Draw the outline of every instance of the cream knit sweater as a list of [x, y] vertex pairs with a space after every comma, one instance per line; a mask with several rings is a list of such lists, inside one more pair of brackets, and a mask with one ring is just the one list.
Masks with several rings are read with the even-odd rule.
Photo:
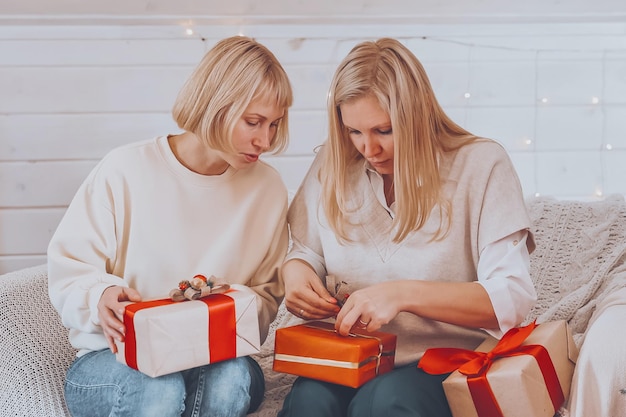
[[264, 340], [284, 293], [277, 271], [287, 250], [288, 240], [286, 221], [287, 191], [277, 171], [261, 161], [242, 171], [231, 168], [221, 175], [205, 176], [192, 172], [179, 163], [170, 148], [166, 136], [118, 148], [109, 153], [95, 168], [81, 186], [51, 240], [48, 251], [49, 287], [51, 301], [60, 314], [64, 325], [70, 329], [70, 342], [83, 353], [106, 348], [107, 344], [100, 327], [96, 307], [103, 290], [114, 284], [138, 289], [144, 300], [165, 298], [180, 280], [192, 278], [196, 274], [212, 275], [230, 282], [249, 286], [257, 293], [261, 339]]
[[[330, 274], [345, 282], [354, 290], [382, 281], [404, 279], [465, 282], [478, 280], [476, 273], [480, 254], [486, 245], [497, 241], [517, 231], [530, 228], [530, 223], [517, 175], [504, 149], [497, 142], [487, 140], [477, 142], [443, 156], [440, 163], [445, 195], [452, 203], [452, 223], [447, 238], [437, 241], [430, 240], [439, 223], [438, 210], [434, 210], [424, 227], [410, 235], [400, 243], [393, 243], [392, 218], [376, 198], [366, 174], [366, 166], [354, 173], [350, 180], [350, 204], [355, 210], [348, 221], [359, 225], [351, 230], [354, 243], [340, 244], [327, 224], [324, 213], [319, 204], [320, 185], [316, 175], [319, 169], [319, 155], [295, 197], [288, 215], [294, 246], [287, 258], [300, 258], [312, 265], [321, 279]], [[381, 331], [397, 334], [396, 366], [418, 360], [426, 349], [433, 347], [453, 347], [473, 349], [487, 336], [485, 332], [425, 319], [403, 311]], [[509, 290], [508, 297], [516, 297], [515, 291]], [[521, 320], [528, 311], [518, 313]], [[529, 244], [534, 246], [531, 236]]]

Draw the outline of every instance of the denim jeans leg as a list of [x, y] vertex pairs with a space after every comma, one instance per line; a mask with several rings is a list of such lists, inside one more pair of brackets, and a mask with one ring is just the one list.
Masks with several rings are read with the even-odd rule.
[[156, 416], [165, 417], [180, 417], [184, 407], [185, 390], [184, 381], [180, 373], [176, 373], [155, 378], [150, 377], [117, 361], [114, 354], [108, 349], [91, 352], [76, 359], [70, 367], [67, 373], [65, 387], [66, 402], [73, 417], [152, 417]]
[[308, 378], [302, 377], [298, 377], [292, 386], [290, 391], [284, 400], [282, 408], [278, 413], [278, 417], [346, 417], [348, 407], [357, 390], [353, 388]]
[[253, 411], [259, 406], [263, 399], [265, 387], [264, 377], [261, 368], [255, 360], [249, 357], [238, 357], [230, 360], [219, 362], [182, 372], [187, 388], [186, 406], [183, 417], [198, 417], [202, 416], [221, 417], [242, 417]]
[[416, 363], [411, 364], [396, 368], [390, 372], [379, 376], [362, 386], [352, 400], [347, 413], [347, 417], [380, 417], [384, 416], [405, 417], [452, 417], [443, 388], [442, 382], [448, 375], [430, 375], [417, 368]]

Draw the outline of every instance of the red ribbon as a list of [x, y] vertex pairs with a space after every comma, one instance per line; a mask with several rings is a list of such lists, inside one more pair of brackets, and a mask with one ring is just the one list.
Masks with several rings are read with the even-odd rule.
[[209, 341], [213, 341], [210, 351], [210, 363], [216, 362], [232, 358], [236, 356], [236, 321], [235, 304], [233, 299], [223, 294], [214, 294], [199, 300], [206, 303], [210, 310], [209, 317]]
[[[209, 341], [213, 341], [209, 348], [210, 363], [232, 358], [236, 356], [236, 320], [235, 303], [232, 298], [222, 294], [213, 294], [196, 300], [206, 304], [209, 311], [208, 327]], [[130, 304], [125, 308], [124, 323], [126, 327], [125, 346], [125, 357], [127, 365], [132, 368], [138, 370], [137, 359], [136, 333], [134, 323], [135, 314], [141, 310], [178, 303], [170, 299], [155, 300]]]
[[503, 414], [491, 389], [486, 374], [493, 363], [496, 359], [527, 354], [533, 356], [537, 361], [540, 369], [555, 411], [559, 409], [564, 400], [564, 395], [555, 369], [547, 350], [541, 345], [521, 345], [538, 325], [534, 322], [526, 326], [512, 329], [507, 332], [490, 352], [479, 352], [471, 350], [452, 348], [436, 348], [427, 350], [417, 366], [429, 374], [437, 374], [450, 373], [457, 369], [463, 374], [467, 376], [468, 387], [478, 415], [482, 417], [503, 417]]

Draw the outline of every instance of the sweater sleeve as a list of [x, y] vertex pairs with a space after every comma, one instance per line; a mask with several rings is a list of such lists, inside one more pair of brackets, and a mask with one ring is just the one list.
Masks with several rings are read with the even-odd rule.
[[489, 331], [494, 337], [499, 337], [509, 329], [519, 324], [530, 310], [536, 299], [536, 293], [530, 276], [529, 255], [534, 249], [534, 238], [530, 228], [531, 223], [526, 207], [518, 177], [508, 155], [502, 146], [494, 142], [490, 142], [477, 149], [482, 151], [481, 169], [475, 170], [478, 180], [473, 184], [484, 184], [484, 188], [474, 190], [474, 205], [477, 215], [473, 216], [476, 236], [474, 249], [478, 256], [477, 276], [479, 281], [488, 293], [499, 323], [499, 330]]
[[281, 303], [284, 296], [284, 285], [278, 272], [287, 252], [289, 242], [288, 229], [286, 218], [288, 204], [287, 199], [286, 190], [284, 196], [284, 203], [281, 210], [276, 212], [272, 220], [268, 219], [269, 224], [274, 225], [274, 230], [270, 245], [268, 247], [266, 256], [258, 268], [257, 272], [248, 286], [257, 293], [259, 324], [260, 328], [261, 344], [266, 338], [269, 330], [269, 326], [276, 316], [279, 304]]
[[480, 199], [476, 202], [480, 208], [477, 227], [478, 227], [477, 252], [481, 253], [486, 246], [520, 230], [529, 230], [526, 246], [531, 254], [535, 247], [534, 238], [530, 230], [531, 223], [524, 200], [521, 185], [514, 167], [507, 153], [501, 145], [493, 143], [490, 150], [490, 157], [494, 159], [489, 163], [483, 158], [483, 165], [491, 168], [485, 172], [487, 179], [479, 182], [485, 184], [485, 188], [476, 194]]
[[291, 234], [292, 246], [286, 260], [299, 259], [310, 265], [321, 279], [325, 279], [327, 273], [319, 230], [319, 219], [324, 214], [320, 212], [320, 183], [318, 179], [318, 173], [321, 161], [321, 150], [313, 162], [294, 197], [288, 212], [288, 220]]
[[[98, 178], [100, 163], [80, 187], [69, 206], [50, 242], [47, 250], [48, 266], [48, 283], [51, 302], [60, 314], [63, 324], [68, 328], [87, 334], [102, 333], [99, 323], [97, 305], [103, 292], [107, 287], [115, 285], [127, 286], [123, 279], [109, 273], [116, 257], [115, 221], [113, 213], [106, 201], [107, 190], [103, 181]], [[102, 337], [103, 347], [106, 347], [106, 340]]]

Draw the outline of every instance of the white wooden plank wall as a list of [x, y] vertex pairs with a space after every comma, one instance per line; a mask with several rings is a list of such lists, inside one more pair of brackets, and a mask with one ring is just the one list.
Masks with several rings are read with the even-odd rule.
[[206, 50], [219, 38], [240, 33], [253, 36], [270, 47], [284, 64], [293, 82], [296, 98], [291, 114], [291, 145], [284, 155], [265, 158], [280, 170], [289, 189], [294, 192], [311, 161], [314, 147], [323, 141], [325, 129], [325, 101], [327, 88], [336, 64], [358, 40], [388, 36], [400, 37], [424, 63], [442, 105], [456, 121], [474, 132], [501, 141], [509, 151], [518, 170], [526, 195], [543, 194], [564, 198], [595, 199], [613, 193], [626, 194], [626, 26], [622, 24], [411, 25], [271, 25], [194, 27], [190, 36], [183, 26], [0, 26], [0, 273], [45, 262], [45, 247], [78, 186], [97, 161], [111, 148], [129, 142], [178, 131], [168, 114], [179, 87]]

